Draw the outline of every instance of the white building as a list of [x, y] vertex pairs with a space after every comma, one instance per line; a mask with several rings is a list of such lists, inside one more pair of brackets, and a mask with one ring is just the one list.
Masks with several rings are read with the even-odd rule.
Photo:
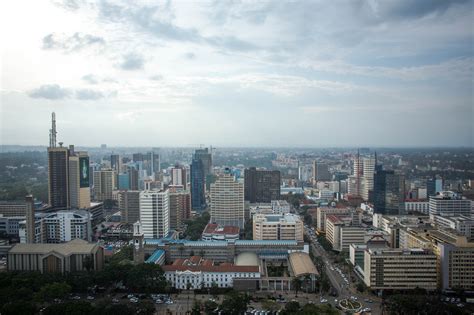
[[318, 207], [317, 210], [316, 214], [317, 216], [316, 220], [317, 224], [317, 230], [320, 232], [324, 232], [325, 228], [326, 216], [331, 214], [338, 215], [347, 215], [351, 213], [353, 209], [349, 208], [343, 208], [323, 207]]
[[281, 214], [290, 213], [290, 204], [285, 200], [272, 200], [271, 202], [272, 212], [277, 214]]
[[168, 190], [164, 191], [160, 190], [153, 190], [149, 191], [140, 191], [140, 220], [145, 238], [161, 238], [166, 236], [169, 232], [170, 221], [169, 200], [169, 194]]
[[245, 215], [244, 198], [244, 184], [235, 180], [234, 176], [227, 170], [224, 174], [220, 174], [215, 182], [211, 184], [210, 188], [211, 208], [210, 215], [211, 213], [211, 223], [216, 223], [223, 226], [237, 226], [240, 228], [244, 228]]
[[428, 201], [424, 201], [414, 200], [412, 201], [405, 201], [404, 204], [405, 212], [419, 212], [424, 214], [428, 214], [429, 212], [429, 203]]
[[259, 281], [261, 276], [260, 269], [258, 264], [258, 260], [255, 254], [248, 253], [244, 253], [237, 256], [235, 263], [222, 263], [216, 266], [212, 260], [205, 259], [199, 256], [195, 256], [185, 259], [177, 259], [170, 265], [162, 266], [166, 280], [170, 282], [171, 286], [178, 289], [187, 289], [189, 284], [190, 289], [209, 288], [215, 285], [220, 288], [232, 288], [236, 280]]
[[373, 156], [369, 158], [364, 158], [363, 161], [363, 173], [364, 183], [363, 190], [361, 190], [361, 196], [364, 200], [368, 200], [369, 198], [369, 191], [373, 190], [374, 186], [374, 176], [376, 160]]
[[474, 218], [467, 216], [451, 217], [433, 216], [433, 222], [435, 226], [440, 227], [446, 229], [451, 229], [455, 230], [463, 235], [465, 235], [468, 240], [474, 240]]
[[467, 216], [471, 216], [472, 207], [471, 200], [464, 198], [456, 193], [451, 191], [441, 191], [438, 195], [434, 196], [430, 196], [429, 201], [429, 213], [431, 218], [436, 215], [450, 217], [463, 215]]

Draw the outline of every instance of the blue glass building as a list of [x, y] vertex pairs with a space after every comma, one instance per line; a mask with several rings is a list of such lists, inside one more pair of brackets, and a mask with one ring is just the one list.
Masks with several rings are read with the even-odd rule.
[[193, 210], [200, 211], [204, 210], [206, 208], [205, 191], [205, 177], [204, 166], [201, 159], [197, 159], [196, 157], [193, 157], [190, 169], [191, 177], [190, 179], [191, 183], [191, 206]]

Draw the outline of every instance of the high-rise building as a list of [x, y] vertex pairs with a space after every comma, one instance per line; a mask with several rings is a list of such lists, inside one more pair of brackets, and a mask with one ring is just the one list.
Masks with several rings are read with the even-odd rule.
[[60, 143], [60, 147], [48, 147], [48, 188], [49, 204], [55, 209], [68, 209], [70, 205], [69, 200], [69, 191], [68, 174], [69, 150]]
[[130, 188], [130, 177], [129, 173], [123, 173], [117, 175], [118, 181], [118, 189], [121, 190], [129, 190]]
[[222, 226], [238, 226], [239, 228], [243, 228], [245, 219], [244, 200], [244, 187], [243, 183], [237, 182], [234, 177], [230, 174], [230, 170], [226, 169], [224, 173], [219, 175], [215, 183], [211, 184], [210, 192], [211, 202], [211, 222], [216, 223]]
[[139, 174], [138, 169], [132, 166], [129, 166], [127, 170], [128, 171], [129, 185], [128, 185], [130, 190], [138, 190], [139, 188]]
[[269, 203], [273, 200], [277, 200], [280, 199], [280, 171], [258, 170], [254, 167], [249, 167], [251, 168], [245, 170], [244, 175], [245, 199], [251, 203]]
[[170, 220], [170, 228], [175, 230], [179, 230], [183, 227], [184, 221], [190, 218], [191, 208], [191, 199], [189, 191], [170, 191], [169, 196]]
[[205, 191], [205, 179], [203, 163], [200, 159], [193, 158], [190, 168], [191, 176], [191, 188], [190, 186], [191, 194], [191, 201], [192, 209], [197, 211], [201, 211], [206, 208]]
[[90, 179], [89, 157], [87, 153], [82, 151], [72, 152], [72, 154], [70, 149], [69, 164], [69, 193], [70, 207], [74, 209], [81, 209], [90, 207], [91, 200], [90, 196], [89, 177]]
[[472, 201], [468, 199], [464, 198], [460, 195], [454, 192], [450, 191], [442, 191], [437, 195], [429, 197], [429, 212], [431, 219], [435, 216], [449, 217], [465, 215], [463, 216], [471, 216], [471, 205]]
[[169, 232], [169, 219], [170, 215], [169, 208], [169, 191], [160, 191], [156, 190], [154, 191], [140, 191], [140, 221], [145, 239], [146, 238], [161, 238], [166, 236]]
[[430, 196], [434, 196], [438, 193], [441, 192], [443, 188], [442, 185], [442, 179], [438, 178], [429, 178], [426, 183], [427, 193], [428, 199]]
[[99, 201], [103, 201], [109, 199], [113, 199], [112, 196], [113, 191], [116, 189], [116, 177], [117, 179], [116, 172], [110, 169], [107, 170], [94, 171], [94, 199]]
[[177, 165], [171, 169], [171, 185], [174, 186], [182, 186], [183, 189], [186, 190], [186, 170], [184, 166], [181, 166]]
[[363, 170], [364, 186], [362, 190], [361, 191], [361, 197], [365, 200], [370, 200], [369, 196], [371, 191], [373, 191], [374, 183], [374, 177], [376, 161], [375, 157], [371, 157], [369, 158], [364, 158], [363, 161]]
[[385, 170], [379, 169], [375, 171], [374, 180], [374, 213], [388, 214], [393, 215], [403, 214], [404, 210], [404, 181], [403, 176], [398, 175], [392, 170]]
[[30, 244], [35, 242], [35, 210], [33, 196], [29, 195], [25, 197], [26, 209], [26, 243]]
[[331, 174], [330, 174], [328, 165], [325, 163], [314, 161], [313, 164], [313, 177], [315, 181], [327, 181], [331, 180]]
[[204, 178], [210, 174], [212, 173], [212, 156], [211, 152], [209, 152], [208, 148], [203, 148], [205, 149], [198, 149], [195, 151], [194, 158], [202, 161], [204, 173]]
[[126, 191], [121, 191], [119, 194], [119, 199], [118, 203], [121, 214], [121, 218], [122, 222], [132, 224], [140, 220], [140, 191], [135, 191], [130, 190]]
[[117, 154], [112, 154], [111, 157], [111, 168], [117, 172], [118, 173], [122, 172], [121, 171], [121, 160], [119, 155]]

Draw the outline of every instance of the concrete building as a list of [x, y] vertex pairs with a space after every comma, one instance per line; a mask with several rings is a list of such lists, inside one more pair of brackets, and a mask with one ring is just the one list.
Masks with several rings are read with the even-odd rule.
[[48, 203], [56, 210], [61, 210], [68, 209], [70, 205], [69, 198], [69, 183], [68, 176], [69, 170], [68, 166], [69, 158], [69, 150], [60, 143], [60, 147], [48, 147]]
[[474, 240], [474, 219], [468, 216], [448, 217], [438, 216], [434, 216], [433, 221], [434, 225], [440, 228], [445, 229], [450, 229], [454, 230], [467, 237], [468, 240]]
[[[32, 224], [31, 219], [19, 222], [19, 235], [21, 243], [61, 243], [68, 242], [74, 239], [82, 239], [87, 241], [91, 241], [92, 237], [91, 214], [85, 210], [62, 210], [50, 213], [45, 213], [35, 216], [34, 225]], [[34, 231], [34, 235], [30, 234]]]
[[211, 223], [216, 223], [220, 225], [238, 226], [240, 228], [244, 228], [245, 215], [244, 202], [244, 187], [243, 183], [237, 182], [234, 177], [231, 175], [229, 170], [226, 170], [225, 173], [219, 175], [215, 183], [211, 184], [210, 191], [211, 205], [211, 209], [210, 213], [211, 217]]
[[191, 196], [189, 191], [182, 191], [170, 190], [169, 197], [170, 219], [170, 229], [178, 230], [183, 228], [185, 221], [190, 218], [191, 214]]
[[207, 241], [234, 241], [239, 239], [240, 229], [235, 226], [220, 226], [217, 224], [212, 223], [208, 223], [205, 228], [202, 234], [202, 240]]
[[290, 240], [303, 241], [303, 227], [304, 225], [299, 216], [292, 214], [257, 214], [253, 216], [253, 240]]
[[169, 232], [169, 216], [170, 218], [169, 209], [169, 190], [164, 191], [140, 191], [140, 220], [143, 232], [145, 238], [158, 238], [165, 237]]
[[367, 230], [366, 228], [361, 227], [357, 224], [353, 224], [353, 218], [349, 216], [340, 216], [330, 215], [326, 217], [326, 239], [331, 243], [333, 250], [338, 251], [349, 251], [350, 244], [364, 244], [365, 235]]
[[268, 203], [274, 200], [280, 200], [280, 171], [274, 170], [275, 171], [267, 170], [257, 170], [254, 166], [244, 170], [244, 177], [245, 193], [244, 191], [245, 200], [251, 203]]
[[442, 191], [437, 195], [429, 197], [429, 213], [431, 218], [435, 216], [443, 216], [447, 217], [460, 216], [462, 215], [470, 217], [472, 209], [471, 200], [464, 198], [460, 195], [454, 192], [450, 191]]
[[140, 220], [140, 191], [134, 191], [130, 190], [128, 191], [119, 191], [119, 197], [118, 204], [121, 215], [121, 221], [125, 223], [132, 224]]
[[76, 239], [67, 243], [57, 244], [16, 244], [9, 250], [7, 258], [8, 271], [38, 271], [42, 273], [48, 272], [55, 273], [63, 273], [79, 271], [94, 270], [102, 270], [104, 265], [104, 249], [97, 244], [93, 243], [89, 243], [83, 240]]
[[175, 167], [171, 168], [171, 185], [174, 186], [180, 186], [185, 190], [186, 190], [187, 184], [186, 168], [183, 166], [176, 165]]
[[315, 182], [322, 181], [330, 181], [331, 179], [331, 175], [329, 171], [329, 168], [327, 164], [322, 162], [314, 161], [313, 164], [313, 179]]
[[370, 199], [369, 196], [371, 191], [373, 191], [374, 187], [374, 177], [376, 162], [377, 162], [375, 157], [372, 157], [368, 158], [363, 158], [362, 163], [363, 161], [363, 170], [364, 186], [361, 192], [361, 197], [366, 201]]
[[94, 190], [93, 188], [94, 194], [94, 199], [98, 201], [111, 200], [113, 191], [117, 189], [116, 181], [117, 175], [115, 171], [110, 169], [111, 170], [106, 170], [94, 171]]
[[234, 281], [239, 280], [253, 280], [256, 284], [260, 278], [260, 268], [255, 255], [253, 265], [240, 265], [238, 258], [235, 263], [223, 263], [216, 265], [212, 259], [205, 259], [199, 256], [194, 256], [184, 259], [177, 259], [170, 265], [162, 266], [166, 280], [170, 282], [171, 286], [178, 289], [186, 289], [189, 284], [191, 289], [197, 289], [202, 287], [209, 288], [215, 284], [220, 288], [230, 288], [234, 287]]
[[272, 200], [271, 203], [271, 208], [273, 213], [277, 214], [281, 214], [290, 213], [291, 207], [287, 200]]
[[87, 152], [81, 151], [70, 153], [68, 165], [69, 170], [68, 174], [69, 194], [69, 201], [71, 209], [80, 209], [89, 208], [91, 200], [89, 182], [89, 157]]
[[26, 213], [27, 206], [25, 202], [23, 201], [0, 201], [0, 214], [4, 217], [25, 217]]
[[404, 204], [404, 208], [406, 213], [415, 212], [417, 212], [425, 214], [429, 214], [429, 203], [428, 201], [414, 200], [405, 200]]
[[371, 290], [409, 290], [419, 288], [430, 290], [437, 290], [437, 257], [432, 251], [423, 249], [367, 249], [364, 254], [364, 282]]
[[345, 208], [347, 207], [342, 208], [328, 207], [319, 207], [317, 208], [316, 217], [317, 231], [321, 233], [325, 232], [326, 228], [325, 229], [326, 217], [328, 215], [342, 215], [342, 216], [351, 214], [354, 211], [350, 208]]

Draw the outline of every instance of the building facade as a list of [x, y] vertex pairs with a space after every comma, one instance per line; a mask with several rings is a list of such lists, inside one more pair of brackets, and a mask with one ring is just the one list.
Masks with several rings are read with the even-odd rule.
[[169, 219], [170, 215], [169, 210], [169, 191], [157, 191], [140, 191], [140, 220], [143, 232], [145, 238], [158, 238], [165, 237], [169, 232], [169, 228], [170, 224]]
[[303, 241], [304, 225], [299, 216], [287, 213], [288, 214], [255, 214], [253, 217], [253, 240], [290, 240]]
[[245, 169], [244, 174], [245, 196], [245, 200], [251, 203], [269, 203], [273, 200], [277, 200], [280, 199], [280, 171], [258, 170], [254, 167], [250, 167], [252, 168]]
[[230, 226], [238, 226], [239, 228], [243, 228], [245, 219], [244, 198], [244, 187], [243, 183], [237, 182], [234, 177], [231, 175], [229, 170], [226, 170], [226, 172], [219, 175], [215, 183], [211, 184], [210, 191], [211, 205], [211, 209], [210, 213], [211, 217], [211, 223], [216, 223], [223, 226], [227, 225]]

